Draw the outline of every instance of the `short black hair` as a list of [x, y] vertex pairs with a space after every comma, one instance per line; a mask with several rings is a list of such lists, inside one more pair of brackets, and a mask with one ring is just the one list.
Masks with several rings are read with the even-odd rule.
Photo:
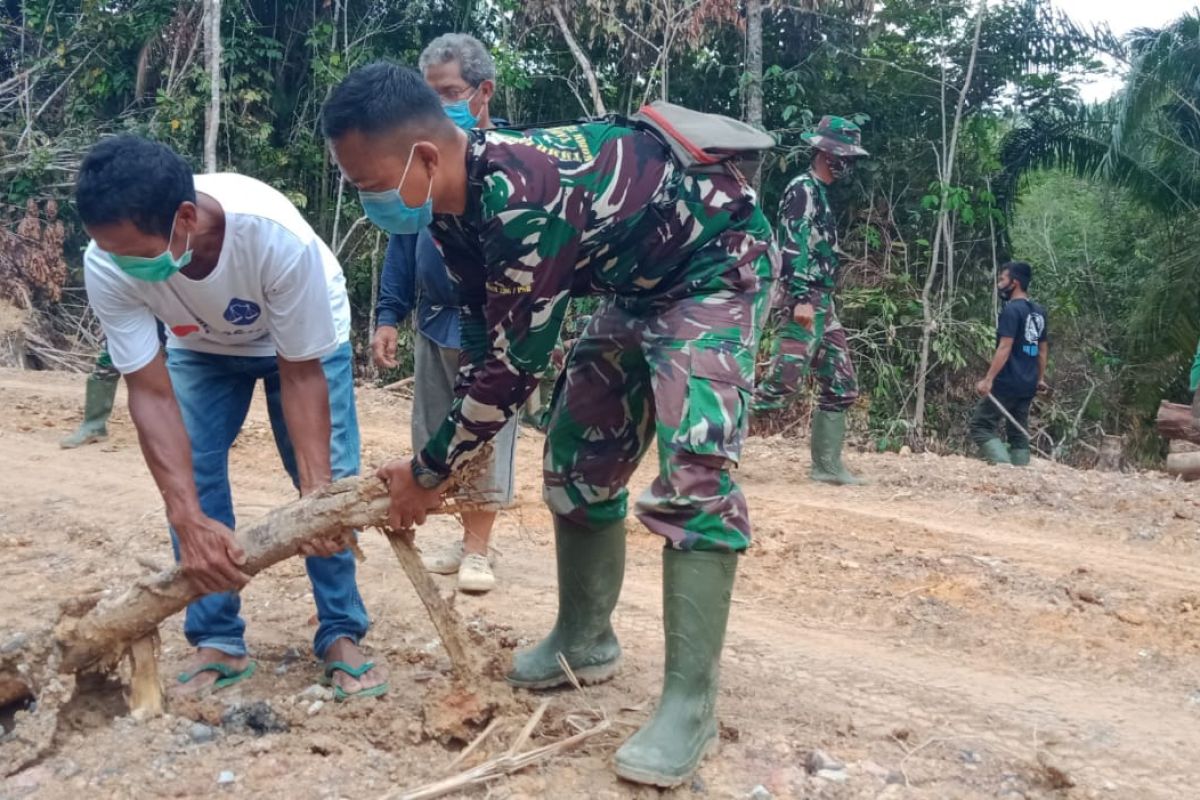
[[452, 126], [436, 93], [416, 70], [386, 61], [379, 61], [355, 70], [333, 89], [323, 106], [321, 111], [323, 133], [329, 139], [337, 139], [350, 132], [357, 131], [369, 135], [384, 133], [414, 123], [420, 123], [436, 129], [444, 125]]
[[1007, 271], [1011, 279], [1016, 280], [1025, 292], [1029, 290], [1032, 277], [1032, 268], [1028, 263], [1020, 261], [1011, 261], [1006, 263], [1002, 266], [1002, 270]]
[[94, 146], [83, 159], [76, 182], [75, 197], [78, 213], [85, 226], [112, 224], [129, 221], [142, 233], [169, 237], [176, 213], [183, 202], [196, 202], [192, 168], [188, 162], [166, 145], [133, 135], [123, 135], [105, 140]]

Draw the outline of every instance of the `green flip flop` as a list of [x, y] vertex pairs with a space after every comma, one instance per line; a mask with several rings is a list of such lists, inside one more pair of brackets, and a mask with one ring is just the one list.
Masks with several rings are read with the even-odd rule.
[[333, 673], [342, 672], [355, 679], [360, 678], [375, 667], [374, 662], [368, 661], [357, 667], [353, 667], [343, 661], [333, 661], [325, 665], [322, 683], [333, 688], [335, 701], [340, 702], [353, 698], [364, 697], [376, 697], [384, 695], [389, 689], [389, 683], [386, 681], [380, 684], [354, 692], [347, 692], [333, 681]]
[[199, 675], [206, 672], [215, 672], [220, 676], [212, 685], [213, 690], [223, 689], [232, 686], [241, 681], [252, 676], [255, 672], [258, 665], [256, 661], [251, 660], [244, 669], [238, 670], [224, 663], [214, 662], [204, 664], [190, 672], [181, 672], [177, 678], [178, 683], [186, 684]]

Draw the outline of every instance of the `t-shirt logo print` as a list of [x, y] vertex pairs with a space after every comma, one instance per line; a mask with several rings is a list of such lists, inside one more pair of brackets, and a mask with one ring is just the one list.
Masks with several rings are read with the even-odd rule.
[[234, 325], [244, 326], [253, 324], [261, 315], [261, 309], [258, 304], [248, 300], [233, 298], [228, 305], [224, 312], [223, 317], [226, 321]]
[[1045, 319], [1043, 315], [1034, 311], [1026, 318], [1025, 325], [1023, 350], [1027, 355], [1038, 356], [1039, 345], [1045, 326]]

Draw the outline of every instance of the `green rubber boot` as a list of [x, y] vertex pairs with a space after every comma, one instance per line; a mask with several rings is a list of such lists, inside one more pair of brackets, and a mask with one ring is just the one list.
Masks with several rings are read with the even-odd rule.
[[1012, 459], [1006, 446], [997, 438], [990, 438], [980, 446], [981, 457], [986, 461], [993, 464], [1012, 464]]
[[72, 449], [88, 444], [105, 440], [108, 436], [106, 424], [112, 411], [117, 390], [119, 379], [100, 379], [90, 375], [87, 380], [85, 398], [84, 420], [76, 431], [60, 441], [60, 446], [65, 449]]
[[1029, 465], [1031, 456], [1031, 451], [1027, 448], [1012, 448], [1009, 453], [1011, 464], [1016, 467], [1025, 467]]
[[720, 661], [737, 564], [737, 553], [663, 550], [663, 599], [666, 642], [665, 675], [662, 694], [655, 715], [618, 750], [615, 757], [616, 773], [625, 780], [667, 788], [681, 784], [695, 772], [704, 756], [718, 745], [718, 727], [715, 712]]
[[601, 683], [614, 676], [620, 666], [621, 650], [610, 621], [620, 593], [624, 575], [626, 540], [624, 520], [593, 528], [574, 524], [554, 514], [559, 601], [557, 621], [549, 635], [536, 645], [515, 655], [507, 680], [513, 686], [529, 689], [546, 689], [568, 684], [570, 679], [557, 661], [561, 652], [576, 678], [583, 684]]
[[851, 474], [844, 465], [841, 456], [846, 424], [844, 412], [817, 410], [813, 415], [811, 438], [812, 467], [809, 476], [816, 481], [838, 485], [863, 485], [866, 481]]

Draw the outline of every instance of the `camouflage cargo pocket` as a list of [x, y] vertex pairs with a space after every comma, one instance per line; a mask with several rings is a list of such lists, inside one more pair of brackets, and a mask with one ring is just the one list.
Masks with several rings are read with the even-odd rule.
[[735, 463], [739, 461], [747, 424], [747, 410], [752, 388], [751, 382], [735, 349], [704, 346], [694, 343], [691, 348], [685, 405], [681, 415], [681, 426], [675, 437], [675, 444], [685, 451], [698, 455], [721, 457]]

